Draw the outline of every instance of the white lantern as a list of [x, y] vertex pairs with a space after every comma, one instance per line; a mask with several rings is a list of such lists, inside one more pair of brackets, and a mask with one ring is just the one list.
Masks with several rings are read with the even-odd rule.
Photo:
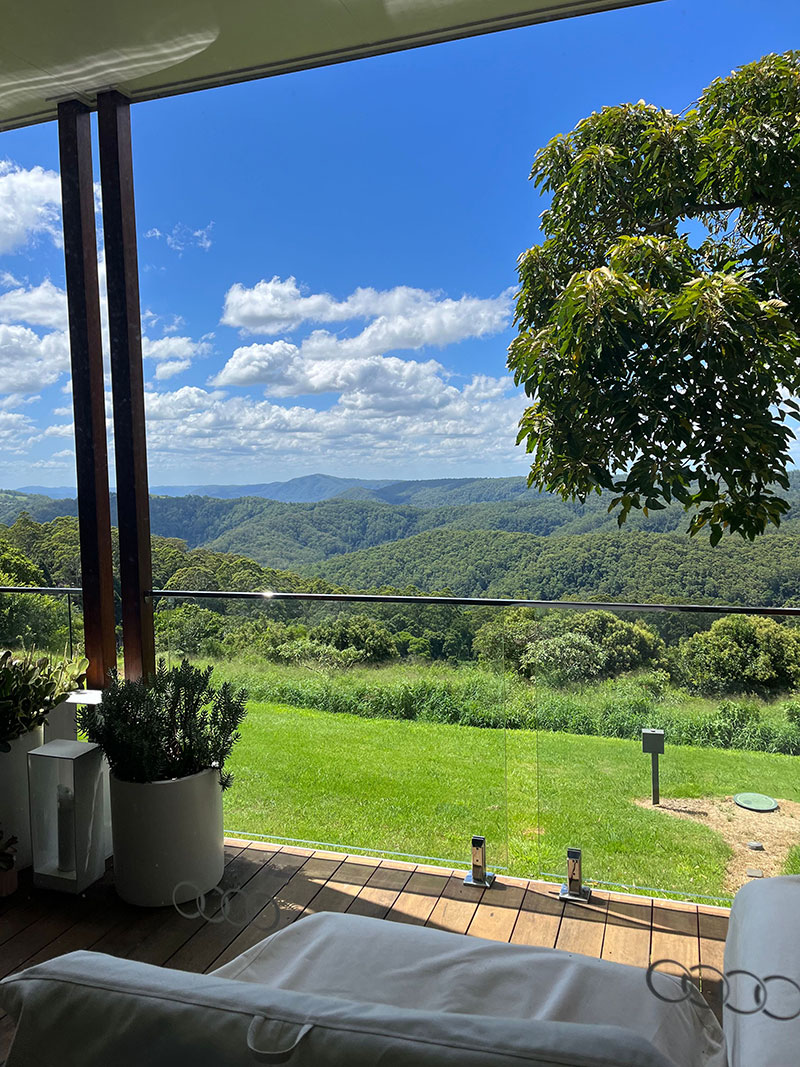
[[109, 804], [101, 750], [96, 744], [61, 739], [49, 742], [28, 752], [28, 769], [34, 885], [78, 894], [104, 875], [105, 868], [105, 821]]

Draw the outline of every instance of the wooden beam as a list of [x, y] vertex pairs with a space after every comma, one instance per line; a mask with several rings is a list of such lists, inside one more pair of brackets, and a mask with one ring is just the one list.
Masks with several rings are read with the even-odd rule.
[[155, 659], [152, 602], [144, 596], [152, 587], [151, 548], [138, 270], [129, 101], [117, 91], [98, 93], [98, 123], [109, 320], [113, 402], [125, 677], [131, 679], [150, 676], [155, 670]]
[[108, 684], [108, 672], [116, 666], [115, 623], [104, 382], [99, 297], [90, 115], [88, 108], [77, 100], [58, 103], [58, 124], [64, 242], [71, 362], [83, 604], [85, 653], [89, 661], [87, 681], [90, 688], [102, 688]]

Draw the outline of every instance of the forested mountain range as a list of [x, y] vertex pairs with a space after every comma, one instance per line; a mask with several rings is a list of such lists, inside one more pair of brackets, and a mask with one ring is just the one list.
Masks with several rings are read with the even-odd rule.
[[[157, 565], [166, 545], [184, 541], [191, 553], [176, 570], [191, 569], [173, 588], [203, 586], [202, 553], [244, 556], [258, 565], [251, 588], [261, 588], [266, 569], [297, 572], [355, 590], [412, 586], [422, 590], [451, 589], [456, 595], [629, 600], [787, 604], [800, 602], [800, 474], [794, 474], [788, 496], [794, 508], [779, 529], [752, 544], [731, 537], [712, 550], [702, 536], [692, 540], [686, 535], [687, 517], [678, 505], [645, 517], [635, 514], [620, 532], [602, 497], [576, 504], [527, 489], [523, 479], [451, 479], [350, 486], [338, 496], [315, 502], [290, 503], [251, 496], [228, 499], [194, 495], [151, 497], [151, 525], [158, 544], [154, 579], [164, 585], [175, 571]], [[71, 544], [78, 524], [59, 518], [76, 514], [76, 501], [0, 490], [0, 524], [11, 525], [23, 511], [47, 526], [56, 520], [59, 536]], [[39, 563], [40, 553], [21, 543], [19, 522], [14, 542]], [[218, 581], [216, 564], [205, 577]]]
[[707, 540], [691, 539], [681, 534], [660, 534], [639, 530], [545, 537], [503, 531], [436, 529], [396, 542], [329, 559], [314, 565], [313, 571], [332, 583], [362, 590], [410, 584], [422, 589], [449, 588], [457, 595], [544, 599], [588, 599], [636, 602], [684, 602], [800, 606], [800, 533], [772, 533], [753, 543], [730, 539], [711, 549]]

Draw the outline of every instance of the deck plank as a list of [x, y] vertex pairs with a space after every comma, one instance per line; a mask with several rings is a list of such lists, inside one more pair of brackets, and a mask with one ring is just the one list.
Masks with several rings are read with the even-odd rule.
[[463, 873], [456, 873], [449, 878], [428, 920], [426, 925], [455, 933], [466, 934], [484, 894], [484, 888], [465, 885]]
[[722, 981], [719, 976], [724, 970], [724, 951], [729, 919], [728, 913], [717, 910], [712, 912], [699, 906], [698, 911], [699, 943], [699, 951], [701, 970], [701, 992], [720, 1021], [722, 1013]]
[[653, 902], [645, 898], [635, 898], [609, 894], [604, 938], [601, 957], [616, 962], [645, 968], [649, 965]]
[[663, 964], [659, 969], [679, 976], [684, 974], [683, 968], [688, 969], [699, 964], [699, 932], [697, 906], [665, 900], [653, 900], [653, 908], [650, 963], [660, 960], [670, 961]]
[[438, 875], [423, 871], [414, 871], [405, 887], [387, 913], [385, 917], [391, 921], [410, 924], [423, 925], [428, 921], [450, 877], [449, 873]]
[[490, 888], [484, 890], [483, 895], [467, 931], [471, 935], [493, 940], [508, 942], [511, 938], [518, 914], [525, 895], [525, 890], [516, 885], [508, 885], [497, 879]]
[[558, 899], [559, 887], [553, 884], [530, 882], [526, 891], [511, 938], [511, 943], [553, 948], [556, 942], [564, 908], [563, 902]]
[[[196, 908], [196, 902], [191, 901], [181, 905], [182, 915], [177, 911], [135, 947], [129, 958], [142, 962], [163, 965], [206, 925], [207, 920], [200, 916], [187, 918]], [[221, 892], [241, 890], [246, 894], [248, 884], [275, 852], [245, 848], [239, 849], [227, 865], [220, 883]], [[220, 919], [221, 893], [208, 893], [205, 902], [205, 913], [217, 924], [216, 920]], [[229, 906], [238, 910], [240, 902], [234, 899]]]
[[607, 896], [597, 892], [593, 892], [589, 903], [577, 903], [567, 900], [564, 905], [564, 911], [555, 946], [559, 950], [600, 958], [602, 951], [608, 905]]

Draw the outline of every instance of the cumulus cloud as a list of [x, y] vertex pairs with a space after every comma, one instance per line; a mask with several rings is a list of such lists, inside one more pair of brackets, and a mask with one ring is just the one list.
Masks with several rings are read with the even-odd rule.
[[0, 295], [0, 323], [25, 323], [63, 331], [68, 328], [68, 319], [66, 293], [47, 279], [35, 287], [18, 286]]
[[15, 393], [26, 394], [38, 392], [42, 387], [53, 384], [69, 369], [69, 347], [67, 335], [60, 331], [47, 334], [41, 337], [32, 330], [24, 326], [0, 324], [0, 393], [11, 394]]
[[247, 396], [227, 396], [223, 391], [187, 386], [172, 392], [146, 393], [149, 455], [163, 467], [198, 460], [220, 471], [235, 460], [271, 465], [294, 462], [301, 456], [305, 465], [329, 465], [332, 455], [340, 463], [359, 469], [374, 465], [376, 458], [408, 469], [409, 465], [458, 468], [471, 461], [506, 463], [519, 459], [514, 450], [515, 428], [525, 403], [522, 397], [508, 394], [509, 380], [477, 376], [461, 389], [447, 384], [420, 364], [412, 373], [410, 383], [400, 381], [393, 395], [387, 388], [380, 397], [372, 391], [355, 389], [340, 397], [328, 410], [320, 411], [301, 405], [287, 407]]
[[297, 345], [285, 339], [238, 347], [211, 383], [220, 387], [264, 385], [269, 396], [282, 397], [368, 389], [384, 395], [411, 391], [414, 382], [425, 381], [426, 387], [415, 392], [421, 399], [441, 390], [447, 371], [436, 361], [401, 360], [386, 353], [449, 345], [463, 340], [495, 334], [509, 325], [511, 291], [489, 300], [465, 296], [456, 300], [429, 292], [402, 287], [384, 292], [362, 288], [340, 303], [326, 294], [302, 297], [293, 278], [260, 283], [251, 291], [235, 285], [227, 294], [223, 323], [239, 325], [247, 332], [271, 332], [280, 327], [296, 326], [308, 319], [328, 321], [370, 315], [378, 315], [353, 337], [341, 337], [321, 328], [313, 331]]
[[155, 372], [155, 378], [158, 380], [165, 380], [173, 377], [189, 369], [192, 362], [188, 359], [179, 359], [177, 360], [168, 360], [158, 365]]
[[468, 319], [473, 319], [472, 328], [460, 336], [477, 336], [502, 329], [507, 323], [510, 308], [511, 290], [496, 298], [485, 300], [465, 296], [457, 301], [442, 297], [439, 293], [403, 286], [383, 291], [360, 287], [340, 302], [328, 293], [303, 294], [294, 276], [283, 280], [275, 275], [270, 281], [262, 280], [250, 289], [236, 282], [226, 293], [221, 323], [251, 334], [273, 335], [295, 329], [304, 323], [340, 323], [360, 319], [412, 320], [417, 323], [429, 321], [428, 330], [435, 336], [437, 318], [444, 328], [443, 340], [430, 339], [423, 343], [451, 344], [453, 324], [458, 321], [464, 330]]
[[22, 454], [30, 444], [35, 429], [33, 421], [27, 416], [18, 412], [0, 410], [0, 454]]
[[28, 169], [24, 169], [7, 160], [0, 160], [0, 254], [11, 253], [25, 246], [31, 238], [42, 235], [50, 239], [58, 246], [61, 242], [60, 199], [60, 180], [56, 173], [38, 166]]

